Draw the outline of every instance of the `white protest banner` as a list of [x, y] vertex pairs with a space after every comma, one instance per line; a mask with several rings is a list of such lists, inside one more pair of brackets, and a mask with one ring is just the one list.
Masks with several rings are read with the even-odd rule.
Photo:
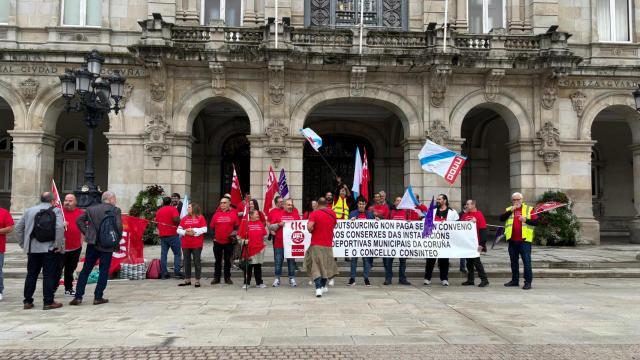
[[[383, 257], [406, 258], [474, 258], [479, 256], [476, 227], [475, 223], [462, 221], [435, 222], [433, 233], [426, 239], [421, 236], [424, 225], [422, 221], [380, 220], [345, 220], [338, 221], [334, 231], [333, 253], [335, 257]], [[283, 229], [285, 258], [303, 258], [306, 250], [310, 246], [311, 234], [306, 231], [307, 220], [286, 221]]]

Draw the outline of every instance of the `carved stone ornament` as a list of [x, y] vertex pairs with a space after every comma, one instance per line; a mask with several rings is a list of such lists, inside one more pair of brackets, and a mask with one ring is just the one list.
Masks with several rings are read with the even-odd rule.
[[270, 64], [268, 68], [269, 74], [269, 91], [270, 99], [272, 103], [278, 105], [282, 103], [284, 99], [284, 65], [276, 65]]
[[123, 96], [120, 100], [118, 104], [119, 104], [120, 109], [125, 109], [126, 105], [132, 94], [133, 89], [134, 85], [128, 82], [124, 84], [124, 91]]
[[578, 91], [570, 95], [570, 97], [572, 104], [573, 109], [576, 113], [578, 117], [582, 117], [584, 110], [584, 109], [586, 102], [586, 95], [580, 91]]
[[151, 99], [157, 102], [161, 102], [165, 100], [165, 98], [166, 92], [164, 83], [154, 82], [151, 85]]
[[286, 127], [279, 125], [279, 122], [276, 122], [276, 124], [268, 127], [266, 130], [268, 137], [268, 144], [264, 151], [270, 154], [275, 166], [278, 166], [279, 162], [284, 154], [288, 152], [288, 148], [286, 146], [285, 139], [288, 133], [288, 129]]
[[311, 12], [310, 21], [312, 26], [326, 26], [330, 25], [330, 0], [311, 0], [310, 3]]
[[383, 25], [386, 27], [402, 27], [402, 9], [401, 5], [403, 0], [383, 0]]
[[350, 95], [353, 97], [358, 97], [364, 95], [365, 82], [367, 70], [366, 66], [353, 66], [351, 71], [350, 90]]
[[449, 134], [447, 129], [443, 122], [439, 120], [436, 120], [431, 123], [431, 127], [427, 130], [426, 134], [427, 138], [436, 143], [442, 145], [445, 140], [449, 138]]
[[499, 93], [500, 91], [500, 81], [504, 78], [505, 74], [505, 69], [491, 69], [487, 74], [485, 78], [485, 99], [488, 101], [494, 101]]
[[149, 124], [146, 125], [145, 130], [147, 137], [145, 141], [145, 150], [150, 151], [157, 167], [164, 153], [170, 148], [166, 142], [166, 135], [169, 131], [170, 127], [164, 120], [163, 116], [158, 114], [153, 117]]
[[438, 67], [433, 69], [431, 73], [431, 104], [435, 107], [439, 107], [443, 104], [447, 87], [448, 77], [451, 75], [452, 71], [450, 67]]
[[557, 98], [558, 94], [558, 84], [560, 79], [566, 76], [566, 72], [564, 72], [560, 69], [554, 69], [553, 74], [547, 77], [544, 82], [542, 98], [542, 106], [546, 109], [552, 109]]
[[537, 132], [537, 137], [542, 141], [541, 146], [537, 154], [542, 157], [544, 163], [548, 171], [551, 165], [559, 161], [560, 152], [559, 147], [559, 143], [560, 137], [559, 130], [550, 122], [546, 122], [543, 126], [541, 130]]
[[220, 95], [223, 93], [226, 86], [226, 82], [225, 69], [223, 64], [219, 62], [209, 62], [209, 67], [211, 72], [212, 80], [212, 89], [216, 95]]
[[30, 106], [32, 102], [35, 98], [37, 94], [39, 86], [40, 85], [38, 81], [31, 78], [29, 78], [20, 83], [19, 84], [19, 90], [27, 106]]

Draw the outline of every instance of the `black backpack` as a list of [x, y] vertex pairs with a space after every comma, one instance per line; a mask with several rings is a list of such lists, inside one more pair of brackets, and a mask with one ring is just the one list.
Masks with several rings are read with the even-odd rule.
[[34, 222], [34, 226], [31, 234], [31, 238], [35, 238], [39, 242], [51, 242], [55, 241], [56, 231], [56, 215], [54, 211], [53, 212], [54, 207], [53, 206], [47, 209], [42, 209], [35, 215]]
[[107, 210], [104, 217], [101, 222], [98, 229], [96, 242], [99, 247], [106, 250], [115, 250], [118, 248], [121, 238], [122, 234], [118, 231], [116, 220], [112, 210]]

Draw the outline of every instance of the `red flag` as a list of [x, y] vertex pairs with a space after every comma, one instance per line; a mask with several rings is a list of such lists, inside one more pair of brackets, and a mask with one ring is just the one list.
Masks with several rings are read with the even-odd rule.
[[364, 156], [362, 168], [361, 185], [361, 194], [365, 199], [368, 203], [369, 199], [369, 184], [370, 178], [368, 166], [368, 162], [366, 148], [365, 146], [364, 151]]
[[[64, 223], [66, 224], [66, 220], [64, 217], [64, 213], [61, 200], [54, 180], [52, 178], [52, 184], [51, 193], [53, 194], [54, 198], [54, 206], [60, 209], [61, 210]], [[66, 230], [66, 226], [65, 224], [65, 228]]]
[[119, 247], [119, 251], [113, 253], [110, 270], [110, 273], [119, 270], [121, 263], [125, 263], [136, 264], [145, 262], [144, 261], [143, 249], [144, 251], [143, 236], [144, 232], [149, 222], [148, 220], [141, 218], [134, 217], [126, 215], [122, 215], [123, 232]]
[[236, 172], [235, 165], [233, 165], [233, 176], [231, 190], [231, 204], [235, 206], [237, 210], [238, 208], [239, 210], [242, 205], [242, 197], [240, 185], [238, 177]]
[[534, 209], [533, 214], [538, 214], [544, 212], [550, 211], [561, 207], [567, 206], [569, 204], [552, 201], [551, 202], [541, 203], [536, 205]]
[[275, 173], [270, 165], [268, 176], [266, 188], [264, 204], [263, 209], [265, 214], [269, 214], [269, 210], [273, 207], [273, 201], [274, 197], [278, 190], [278, 182], [276, 178]]

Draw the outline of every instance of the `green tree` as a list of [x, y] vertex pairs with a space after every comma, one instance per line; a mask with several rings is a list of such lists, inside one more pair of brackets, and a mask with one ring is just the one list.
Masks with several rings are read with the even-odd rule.
[[159, 244], [159, 238], [156, 230], [157, 226], [154, 222], [150, 222], [155, 219], [155, 214], [161, 203], [164, 192], [163, 186], [155, 185], [150, 185], [144, 190], [139, 192], [134, 203], [129, 210], [129, 215], [132, 216], [144, 218], [150, 221], [144, 233], [143, 238], [144, 243], [147, 244], [155, 245]]
[[538, 214], [540, 220], [539, 225], [535, 227], [535, 242], [537, 245], [550, 246], [575, 246], [579, 240], [580, 234], [580, 225], [576, 216], [572, 211], [572, 203], [565, 193], [558, 191], [547, 191], [537, 201], [538, 204], [553, 201], [570, 204], [564, 207]]

